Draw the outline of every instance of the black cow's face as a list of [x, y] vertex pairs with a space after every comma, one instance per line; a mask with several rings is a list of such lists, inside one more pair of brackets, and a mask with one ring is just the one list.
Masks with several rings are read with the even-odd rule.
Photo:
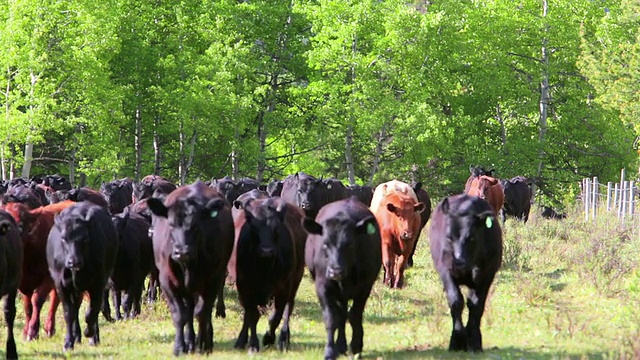
[[453, 266], [458, 269], [469, 270], [469, 266], [473, 265], [473, 259], [481, 245], [481, 237], [486, 229], [496, 226], [497, 221], [492, 210], [488, 209], [479, 213], [474, 210], [472, 201], [468, 201], [463, 203], [455, 210], [449, 207], [448, 197], [444, 199], [441, 206], [442, 212], [447, 216], [446, 229], [446, 237], [449, 243], [453, 256]]
[[316, 212], [313, 210], [318, 210], [317, 207], [322, 201], [320, 193], [319, 188], [323, 186], [322, 179], [317, 179], [303, 178], [299, 180], [298, 184], [297, 199], [297, 205], [302, 209], [308, 214]]
[[50, 175], [46, 176], [43, 180], [43, 184], [48, 186], [52, 188], [57, 191], [58, 190], [69, 190], [73, 189], [69, 181], [64, 177], [56, 174], [57, 175]]
[[188, 194], [193, 196], [187, 196], [174, 202], [170, 207], [166, 207], [161, 199], [153, 197], [147, 200], [147, 205], [154, 215], [166, 218], [170, 229], [169, 237], [172, 244], [172, 251], [171, 256], [173, 260], [180, 262], [186, 262], [197, 257], [199, 244], [200, 244], [204, 235], [202, 230], [210, 228], [210, 223], [217, 220], [221, 209], [225, 206], [225, 201], [218, 197], [211, 199], [199, 197], [195, 194]]
[[64, 256], [64, 264], [65, 268], [74, 271], [82, 269], [88, 256], [89, 246], [89, 224], [88, 219], [73, 218], [63, 222], [60, 217], [56, 217], [56, 225], [59, 229]]
[[252, 234], [251, 238], [255, 241], [254, 245], [260, 258], [273, 260], [276, 256], [281, 233], [288, 231], [284, 228], [284, 220], [287, 209], [287, 205], [285, 201], [281, 199], [270, 199], [263, 200], [254, 200], [247, 202], [244, 206], [246, 222], [245, 226], [249, 228]]
[[355, 223], [347, 216], [338, 216], [325, 220], [322, 224], [317, 223], [314, 219], [307, 217], [304, 219], [303, 226], [308, 233], [313, 234], [320, 235], [322, 239], [322, 245], [321, 250], [326, 262], [326, 271], [325, 275], [327, 279], [336, 281], [349, 276], [348, 272], [357, 257], [355, 237], [362, 234], [374, 234], [379, 231], [377, 225], [375, 218], [373, 216], [365, 218]]
[[233, 204], [233, 203], [237, 198], [239, 194], [238, 191], [238, 186], [230, 178], [226, 177], [222, 179], [213, 179], [210, 186], [215, 189], [222, 194], [229, 204]]

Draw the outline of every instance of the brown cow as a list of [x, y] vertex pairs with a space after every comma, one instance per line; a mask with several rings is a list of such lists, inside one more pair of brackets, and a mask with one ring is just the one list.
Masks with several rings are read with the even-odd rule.
[[67, 199], [65, 201], [30, 210], [24, 204], [16, 203], [10, 203], [5, 206], [5, 211], [11, 214], [22, 229], [22, 239], [24, 247], [23, 275], [19, 287], [20, 292], [24, 294], [23, 301], [26, 318], [23, 336], [28, 340], [36, 339], [39, 335], [40, 321], [40, 312], [48, 294], [50, 294], [50, 305], [44, 328], [47, 335], [52, 336], [55, 332], [55, 313], [59, 304], [59, 299], [54, 288], [54, 284], [48, 269], [46, 254], [46, 246], [49, 233], [54, 223], [54, 217], [64, 209], [76, 203]]
[[497, 216], [502, 208], [504, 201], [504, 192], [502, 186], [497, 179], [486, 175], [481, 176], [473, 179], [469, 189], [466, 193], [471, 196], [475, 196], [485, 200], [489, 203]]
[[415, 201], [413, 197], [400, 192], [390, 193], [383, 197], [375, 216], [380, 227], [383, 265], [384, 271], [384, 283], [393, 288], [402, 288], [404, 281], [404, 270], [416, 239], [419, 234], [421, 221], [420, 214], [425, 208], [425, 204]]

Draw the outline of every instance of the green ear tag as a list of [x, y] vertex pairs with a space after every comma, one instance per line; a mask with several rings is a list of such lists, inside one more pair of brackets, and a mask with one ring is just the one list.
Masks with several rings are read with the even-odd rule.
[[210, 214], [210, 217], [213, 218], [217, 217], [218, 213], [218, 210], [212, 210]]
[[489, 215], [489, 217], [487, 217], [485, 223], [487, 228], [491, 228], [492, 226], [492, 219]]
[[367, 234], [375, 234], [376, 231], [375, 226], [373, 223], [369, 223], [367, 226]]

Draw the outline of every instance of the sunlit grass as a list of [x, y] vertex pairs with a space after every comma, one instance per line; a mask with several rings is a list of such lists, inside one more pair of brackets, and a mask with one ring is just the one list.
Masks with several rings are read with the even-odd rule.
[[[639, 335], [640, 275], [637, 271], [640, 242], [638, 236], [618, 227], [617, 219], [604, 216], [595, 224], [585, 224], [578, 213], [563, 221], [545, 220], [534, 217], [525, 225], [508, 220], [505, 230], [505, 254], [503, 268], [498, 274], [488, 302], [482, 324], [484, 354], [450, 353], [446, 350], [451, 329], [451, 320], [441, 285], [431, 262], [426, 234], [422, 236], [417, 251], [416, 266], [407, 271], [407, 287], [402, 290], [389, 290], [377, 282], [365, 311], [365, 332], [363, 357], [373, 359], [563, 359], [636, 358], [640, 353]], [[16, 325], [19, 355], [25, 359], [76, 358], [139, 359], [159, 359], [172, 358], [174, 331], [166, 305], [161, 302], [144, 306], [142, 315], [135, 320], [107, 323], [100, 317], [102, 344], [90, 348], [86, 339], [71, 352], [64, 354], [62, 349], [65, 326], [60, 308], [57, 318], [57, 334], [52, 338], [44, 338], [28, 343], [21, 339], [24, 320], [20, 303]], [[308, 272], [302, 281], [291, 323], [292, 343], [290, 351], [284, 355], [271, 348], [250, 357], [256, 359], [317, 359], [323, 357], [326, 336], [317, 299]], [[235, 290], [227, 286], [227, 319], [214, 319], [214, 351], [210, 356], [190, 355], [193, 359], [212, 357], [228, 359], [243, 359], [249, 356], [246, 351], [233, 349], [233, 344], [241, 326], [242, 312], [238, 304]], [[258, 327], [261, 334], [267, 329], [267, 319], [262, 317]], [[4, 342], [7, 330], [1, 327], [0, 338]]]

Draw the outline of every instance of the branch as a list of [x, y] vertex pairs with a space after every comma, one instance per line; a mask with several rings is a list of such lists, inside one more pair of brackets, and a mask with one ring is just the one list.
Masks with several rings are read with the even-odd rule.
[[58, 158], [48, 157], [38, 157], [36, 158], [32, 158], [31, 160], [32, 162], [39, 161], [49, 161], [67, 163], [68, 165], [69, 161], [69, 160], [62, 159]]
[[511, 52], [507, 52], [507, 55], [519, 57], [524, 58], [530, 60], [537, 61], [535, 62], [543, 63], [542, 60], [539, 59], [531, 56], [519, 54]]
[[278, 156], [274, 157], [265, 158], [266, 161], [275, 161], [284, 158], [292, 157], [303, 154], [311, 152], [323, 147], [327, 144], [325, 143], [318, 145], [309, 149], [303, 150], [304, 151], [295, 152], [288, 154]]

